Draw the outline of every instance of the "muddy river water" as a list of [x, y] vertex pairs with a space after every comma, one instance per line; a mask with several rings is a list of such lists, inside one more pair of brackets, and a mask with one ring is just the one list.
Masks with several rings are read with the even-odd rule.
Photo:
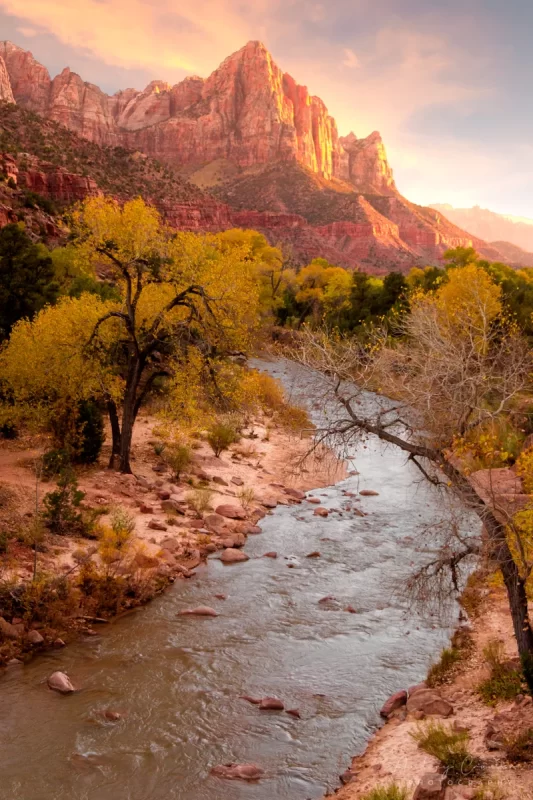
[[[248, 563], [224, 566], [214, 558], [190, 580], [176, 582], [170, 590], [143, 609], [62, 650], [50, 652], [23, 667], [12, 668], [0, 680], [0, 800], [289, 800], [317, 799], [338, 784], [338, 775], [364, 746], [379, 720], [378, 709], [390, 693], [420, 680], [450, 633], [442, 621], [417, 615], [391, 586], [391, 578], [399, 587], [422, 557], [408, 537], [439, 515], [437, 499], [402, 455], [371, 440], [354, 460], [360, 474], [317, 493], [326, 507], [339, 508], [346, 499], [341, 490], [376, 489], [380, 496], [360, 498], [367, 517], [333, 514], [325, 520], [314, 516], [312, 505], [281, 507], [263, 521], [262, 534], [249, 537], [246, 548]], [[211, 766], [232, 761], [258, 763], [267, 773], [257, 785], [224, 781], [209, 775]], [[299, 708], [301, 720], [279, 712], [262, 712], [238, 697], [243, 694], [280, 696], [288, 708]], [[46, 677], [54, 670], [66, 670], [82, 691], [63, 697], [46, 689]], [[216, 618], [177, 617], [177, 611], [201, 604], [213, 605], [221, 614]], [[119, 723], [96, 722], [98, 709], [113, 708], [125, 713]], [[269, 368], [288, 382], [294, 369], [278, 361]], [[326, 594], [339, 599], [339, 611], [317, 603]], [[261, 557], [266, 551], [278, 551], [278, 560]], [[308, 559], [304, 556], [318, 549], [322, 558]], [[355, 615], [341, 610], [348, 603], [358, 611]], [[228, 595], [225, 601], [214, 598], [219, 592]]]

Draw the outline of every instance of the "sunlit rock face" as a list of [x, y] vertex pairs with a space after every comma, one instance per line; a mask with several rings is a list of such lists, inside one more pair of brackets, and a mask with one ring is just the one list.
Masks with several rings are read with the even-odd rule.
[[325, 179], [340, 178], [362, 188], [385, 192], [395, 187], [381, 138], [377, 132], [360, 141], [352, 134], [344, 139], [339, 138], [336, 124], [321, 99], [310, 95], [307, 89], [278, 67], [262, 43], [251, 42], [225, 60], [209, 78], [189, 77], [175, 86], [155, 80], [142, 91], [127, 89], [110, 97], [66, 68], [52, 80], [47, 71], [30, 53], [8, 42], [2, 42], [0, 46], [14, 97], [22, 106], [51, 118], [91, 140], [103, 144], [130, 146], [179, 166], [203, 164], [225, 158], [242, 167], [287, 160], [297, 161]]
[[[201, 189], [189, 199], [146, 197], [156, 204], [169, 224], [184, 230], [211, 231], [237, 226], [259, 229], [274, 243], [286, 243], [301, 262], [320, 255], [342, 266], [382, 273], [394, 268], [407, 271], [415, 264], [438, 263], [447, 247], [473, 245], [490, 258], [485, 245], [449, 222], [439, 211], [414, 205], [398, 194], [381, 135], [377, 131], [360, 140], [353, 132], [342, 138], [324, 103], [277, 66], [262, 43], [253, 41], [229, 57], [206, 79], [194, 75], [173, 86], [161, 80], [153, 81], [142, 91], [129, 88], [110, 96], [67, 68], [54, 78], [28, 52], [8, 42], [0, 42], [0, 99], [17, 104], [56, 122], [99, 145], [122, 146], [170, 165]], [[76, 176], [45, 163], [35, 165], [20, 175], [20, 186], [64, 202], [95, 195], [101, 191], [90, 177]]]
[[11, 86], [9, 77], [6, 66], [4, 61], [0, 56], [0, 100], [6, 102], [11, 103], [15, 102]]

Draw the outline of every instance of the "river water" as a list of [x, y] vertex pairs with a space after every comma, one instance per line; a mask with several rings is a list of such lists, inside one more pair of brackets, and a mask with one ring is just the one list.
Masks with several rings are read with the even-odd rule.
[[[327, 520], [313, 517], [313, 505], [281, 507], [263, 521], [261, 535], [249, 537], [246, 548], [248, 563], [224, 566], [215, 557], [190, 580], [180, 581], [145, 608], [60, 651], [51, 651], [23, 667], [10, 668], [0, 682], [0, 800], [289, 800], [317, 798], [338, 784], [338, 776], [349, 764], [351, 756], [362, 749], [379, 721], [378, 709], [390, 693], [422, 679], [429, 664], [446, 641], [450, 631], [442, 620], [418, 616], [391, 587], [391, 578], [399, 587], [423, 556], [407, 538], [439, 516], [438, 500], [402, 455], [371, 440], [354, 460], [360, 474], [317, 493], [326, 507], [339, 508], [346, 499], [341, 490], [376, 489], [380, 496], [360, 498], [367, 517], [333, 513]], [[208, 774], [213, 765], [230, 762], [254, 762], [266, 769], [266, 777], [257, 784], [223, 781]], [[240, 694], [280, 696], [288, 708], [299, 708], [301, 720], [278, 712], [263, 712], [239, 698]], [[63, 697], [46, 689], [46, 678], [54, 670], [65, 670], [83, 691]], [[214, 606], [221, 615], [216, 618], [177, 617], [179, 610], [202, 604]], [[102, 722], [97, 712], [107, 707], [125, 714], [118, 723]], [[295, 373], [284, 361], [268, 367], [287, 383]], [[339, 599], [339, 611], [317, 603], [326, 594]], [[279, 553], [277, 561], [261, 556], [272, 549]], [[322, 558], [306, 559], [306, 554], [319, 549]], [[341, 610], [348, 603], [357, 609], [356, 615]], [[228, 595], [225, 601], [214, 599], [217, 592]]]

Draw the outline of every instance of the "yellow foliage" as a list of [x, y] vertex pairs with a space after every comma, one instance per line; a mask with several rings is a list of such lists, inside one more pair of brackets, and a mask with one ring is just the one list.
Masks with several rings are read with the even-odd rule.
[[516, 460], [516, 471], [522, 480], [525, 492], [529, 494], [533, 494], [533, 447], [530, 447], [522, 452]]
[[436, 304], [442, 315], [443, 321], [456, 330], [460, 330], [465, 325], [483, 330], [502, 313], [501, 287], [495, 284], [487, 272], [472, 262], [466, 266], [450, 270], [448, 282], [439, 288], [436, 294]]
[[341, 311], [349, 306], [349, 301], [352, 284], [352, 277], [345, 269], [331, 265], [324, 259], [317, 258], [313, 260], [310, 264], [300, 270], [295, 277], [298, 290], [295, 297], [297, 303], [307, 307], [310, 311], [316, 315], [323, 313], [329, 314]]
[[[79, 298], [63, 298], [54, 306], [43, 309], [33, 321], [22, 320], [15, 325], [8, 343], [0, 355], [0, 373], [4, 382], [8, 384], [17, 403], [42, 414], [58, 403], [75, 405], [79, 400], [102, 396], [104, 388], [108, 394], [118, 399], [122, 392], [122, 383], [107, 363], [100, 358], [98, 351], [86, 348], [97, 321], [106, 313], [116, 307], [113, 303], [101, 301], [96, 295], [84, 294]], [[117, 337], [117, 325], [110, 319], [100, 330], [101, 343], [109, 348]]]

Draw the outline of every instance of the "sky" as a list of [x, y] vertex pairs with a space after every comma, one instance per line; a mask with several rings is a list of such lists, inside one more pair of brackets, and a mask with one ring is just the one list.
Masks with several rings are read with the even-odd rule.
[[0, 37], [27, 49], [55, 75], [66, 65], [110, 93], [129, 87], [141, 89], [153, 78], [175, 83], [191, 73], [207, 77], [226, 57], [254, 38], [263, 41], [280, 67], [323, 99], [343, 135], [352, 130], [361, 138], [378, 129], [382, 135], [400, 192], [417, 203], [446, 202], [458, 207], [477, 205], [502, 213], [533, 218], [533, 93], [532, 0], [22, 0], [0, 0]]

